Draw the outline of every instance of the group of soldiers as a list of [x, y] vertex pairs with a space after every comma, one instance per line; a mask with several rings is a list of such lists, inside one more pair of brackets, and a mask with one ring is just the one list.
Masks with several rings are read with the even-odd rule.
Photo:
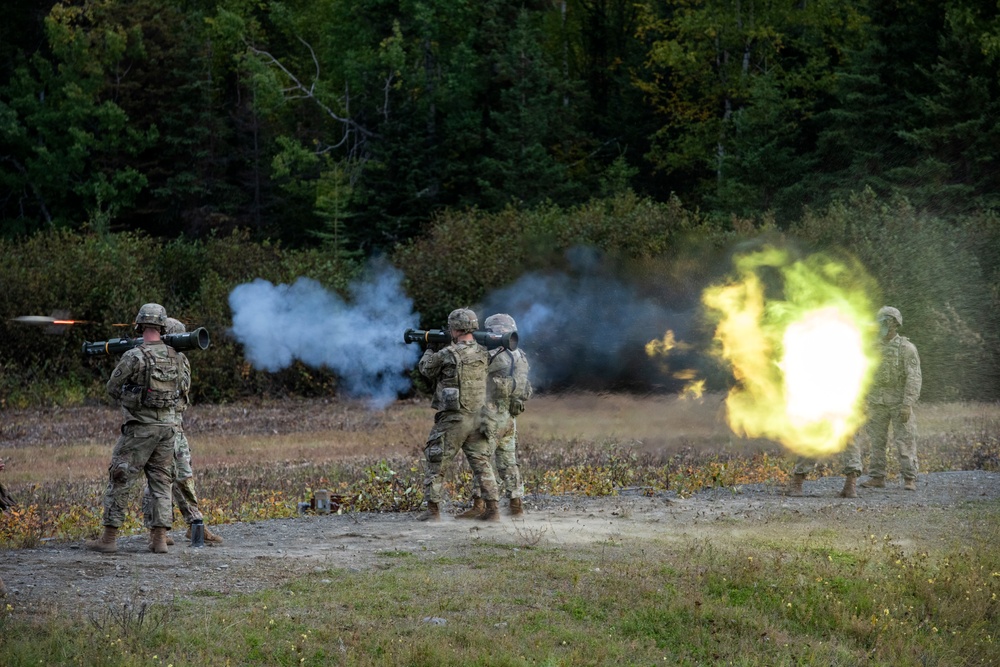
[[[428, 507], [417, 519], [424, 521], [440, 521], [444, 481], [448, 467], [460, 451], [464, 452], [473, 474], [472, 506], [457, 518], [499, 521], [500, 480], [505, 488], [511, 516], [522, 516], [524, 488], [518, 464], [516, 417], [524, 411], [525, 403], [532, 395], [527, 358], [520, 348], [510, 349], [504, 346], [488, 349], [477, 342], [473, 334], [479, 327], [478, 318], [472, 310], [461, 308], [451, 312], [448, 318], [448, 328], [452, 342], [439, 350], [429, 345], [418, 363], [419, 371], [435, 384], [432, 406], [437, 412], [424, 449], [425, 461], [424, 496]], [[493, 314], [483, 322], [486, 330], [494, 334], [511, 334], [517, 331], [516, 321], [509, 314]]]
[[[187, 537], [202, 536], [206, 545], [222, 545], [223, 539], [206, 528], [195, 490], [189, 445], [181, 422], [190, 397], [191, 373], [188, 358], [165, 343], [162, 335], [184, 332], [184, 324], [168, 316], [161, 304], [148, 303], [139, 310], [133, 326], [144, 342], [124, 353], [107, 384], [108, 394], [121, 403], [123, 422], [111, 457], [107, 486], [103, 498], [103, 535], [85, 544], [92, 551], [116, 553], [118, 530], [124, 522], [129, 490], [143, 473], [147, 482], [142, 505], [144, 521], [150, 531], [149, 550], [166, 554], [175, 504], [189, 527]], [[524, 488], [518, 463], [516, 418], [532, 395], [527, 357], [518, 346], [487, 348], [477, 342], [473, 334], [480, 328], [475, 312], [462, 307], [451, 312], [447, 320], [451, 343], [444, 346], [428, 345], [418, 363], [419, 371], [436, 385], [431, 406], [437, 411], [425, 447], [424, 497], [427, 509], [417, 518], [422, 521], [440, 521], [445, 475], [460, 451], [464, 453], [473, 473], [471, 507], [456, 518], [496, 521], [500, 518], [501, 483], [509, 502], [509, 516], [522, 516]], [[882, 358], [867, 400], [868, 420], [862, 433], [871, 446], [870, 478], [859, 486], [866, 488], [885, 488], [888, 438], [891, 427], [904, 490], [917, 490], [916, 422], [912, 411], [921, 391], [920, 361], [914, 344], [898, 334], [903, 319], [899, 310], [888, 305], [877, 312]], [[856, 498], [855, 480], [862, 474], [861, 446], [857, 437], [850, 442], [842, 457], [845, 482], [841, 497]], [[798, 459], [786, 495], [803, 496], [803, 483], [817, 462], [812, 459]], [[517, 333], [516, 321], [508, 314], [493, 314], [483, 322], [487, 331], [499, 335]]]
[[162, 335], [185, 332], [183, 323], [167, 316], [165, 308], [155, 302], [141, 306], [134, 322], [135, 332], [144, 339], [141, 344], [125, 352], [115, 368], [107, 384], [107, 394], [120, 403], [123, 417], [120, 434], [112, 452], [108, 481], [103, 498], [103, 533], [99, 538], [85, 543], [88, 549], [104, 553], [116, 553], [118, 531], [124, 522], [130, 488], [143, 473], [147, 482], [142, 505], [144, 523], [150, 531], [149, 550], [155, 553], [166, 553], [173, 541], [168, 534], [173, 522], [173, 505], [177, 506], [188, 526], [188, 535], [210, 545], [222, 545], [223, 539], [206, 528], [195, 491], [189, 444], [183, 430], [183, 413], [188, 405], [192, 371], [188, 359], [163, 341]]
[[[869, 479], [859, 484], [863, 488], [886, 488], [887, 454], [890, 426], [905, 491], [917, 491], [917, 459], [916, 426], [913, 408], [920, 396], [922, 379], [919, 356], [916, 347], [906, 338], [897, 334], [903, 323], [901, 312], [893, 306], [884, 306], [877, 312], [876, 319], [879, 328], [880, 362], [875, 374], [873, 385], [867, 396], [867, 421], [862, 432], [849, 442], [841, 457], [845, 484], [839, 495], [845, 498], [857, 498], [856, 480], [862, 473], [861, 439], [867, 440], [870, 447]], [[808, 474], [816, 465], [816, 460], [803, 457], [797, 460], [791, 480], [784, 493], [790, 496], [804, 496], [803, 484]]]

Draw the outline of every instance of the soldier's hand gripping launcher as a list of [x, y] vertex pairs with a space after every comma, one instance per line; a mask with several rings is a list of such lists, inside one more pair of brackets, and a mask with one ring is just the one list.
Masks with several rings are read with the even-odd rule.
[[[476, 342], [489, 349], [504, 347], [510, 350], [516, 350], [518, 345], [518, 332], [499, 334], [481, 330], [472, 332]], [[451, 344], [451, 337], [449, 331], [438, 329], [426, 330], [408, 329], [404, 332], [404, 343], [443, 344]]]
[[[202, 326], [192, 331], [183, 333], [162, 335], [162, 340], [168, 345], [178, 351], [185, 351], [198, 349], [205, 350], [210, 346], [210, 338], [208, 330]], [[84, 355], [90, 356], [119, 354], [143, 344], [143, 337], [135, 338], [116, 338], [105, 341], [91, 342], [84, 342], [82, 350]]]

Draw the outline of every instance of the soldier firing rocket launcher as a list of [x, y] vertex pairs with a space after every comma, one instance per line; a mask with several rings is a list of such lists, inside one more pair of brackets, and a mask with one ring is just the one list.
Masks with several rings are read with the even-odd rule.
[[[198, 349], [205, 350], [210, 346], [210, 334], [203, 326], [189, 332], [163, 335], [161, 340], [178, 351], [185, 351]], [[84, 355], [91, 356], [119, 354], [143, 344], [143, 337], [135, 338], [116, 338], [105, 341], [91, 342], [84, 342], [82, 350]]]
[[[510, 350], [516, 350], [518, 345], [518, 332], [510, 332], [502, 334], [479, 330], [473, 332], [473, 336], [477, 343], [489, 349], [504, 347]], [[449, 345], [452, 341], [450, 333], [446, 330], [436, 329], [429, 330], [407, 329], [404, 333], [404, 343], [441, 344]]]

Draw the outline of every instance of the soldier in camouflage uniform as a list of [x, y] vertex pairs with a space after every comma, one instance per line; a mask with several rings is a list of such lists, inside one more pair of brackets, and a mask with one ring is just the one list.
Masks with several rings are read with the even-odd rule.
[[[14, 504], [13, 498], [9, 496], [4, 486], [0, 483], [0, 511], [4, 511]], [[0, 597], [5, 596], [8, 592], [1, 577], [0, 580]], [[0, 460], [0, 473], [5, 469], [5, 464], [2, 458]]]
[[[523, 514], [522, 499], [524, 495], [524, 488], [518, 464], [516, 417], [524, 411], [525, 402], [533, 395], [529, 379], [529, 366], [525, 353], [519, 348], [514, 350], [498, 347], [488, 352], [490, 360], [487, 370], [486, 399], [482, 415], [482, 431], [488, 439], [491, 451], [495, 452], [495, 467], [498, 478], [503, 482], [509, 502], [510, 516], [519, 516]], [[483, 322], [487, 330], [496, 334], [512, 333], [517, 331], [516, 321], [509, 314], [493, 314]], [[475, 478], [473, 484], [473, 507], [457, 518], [478, 518], [485, 512], [486, 506], [480, 490], [481, 486]]]
[[[183, 430], [183, 413], [189, 405], [189, 390], [180, 395], [175, 411], [177, 434], [174, 441], [174, 459], [172, 469], [172, 499], [188, 527], [187, 538], [191, 536], [191, 525], [204, 520], [200, 510], [194, 484], [189, 443]], [[146, 527], [151, 527], [152, 497], [147, 484], [144, 492], [142, 508]], [[186, 329], [185, 324], [174, 318], [167, 318], [165, 330], [167, 335], [185, 333]], [[204, 527], [204, 542], [211, 546], [222, 546], [225, 540]], [[174, 543], [168, 534], [167, 539], [168, 546]], [[178, 352], [178, 356], [184, 357], [183, 353]]]
[[448, 326], [452, 339], [452, 344], [438, 351], [427, 348], [417, 366], [423, 375], [436, 383], [432, 407], [436, 409], [435, 421], [425, 446], [426, 465], [424, 487], [427, 510], [418, 517], [420, 521], [439, 521], [446, 467], [460, 451], [464, 451], [474, 474], [479, 476], [488, 508], [481, 518], [488, 520], [498, 520], [498, 488], [490, 462], [491, 453], [487, 439], [480, 431], [481, 411], [485, 401], [486, 371], [488, 361], [487, 350], [476, 342], [472, 334], [478, 327], [478, 319], [473, 311], [466, 309], [456, 309], [448, 316]]
[[123, 418], [121, 435], [115, 445], [109, 467], [109, 480], [104, 496], [104, 531], [100, 538], [86, 543], [86, 548], [105, 553], [117, 552], [116, 536], [124, 520], [130, 488], [139, 475], [144, 473], [152, 495], [151, 514], [150, 550], [156, 553], [167, 553], [166, 534], [171, 524], [170, 492], [176, 422], [175, 410], [180, 396], [186, 393], [190, 386], [190, 368], [185, 357], [164, 343], [161, 338], [166, 326], [167, 313], [160, 304], [150, 303], [142, 306], [135, 319], [135, 330], [145, 341], [123, 355], [107, 384], [108, 394], [121, 403]]
[[916, 491], [917, 470], [916, 423], [912, 408], [919, 399], [922, 381], [919, 357], [915, 346], [907, 339], [896, 333], [902, 325], [902, 316], [898, 309], [887, 306], [880, 309], [877, 316], [881, 339], [881, 361], [876, 374], [873, 387], [867, 398], [868, 421], [865, 430], [871, 449], [869, 471], [870, 479], [859, 485], [864, 488], [885, 488], [888, 436], [891, 428], [905, 490]]

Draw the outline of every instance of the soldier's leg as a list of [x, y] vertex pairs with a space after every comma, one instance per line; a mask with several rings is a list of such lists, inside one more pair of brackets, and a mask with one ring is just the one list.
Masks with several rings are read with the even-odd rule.
[[895, 410], [892, 419], [893, 440], [900, 467], [900, 472], [905, 482], [915, 482], [918, 474], [917, 447], [917, 428], [915, 415], [911, 413], [907, 421], [903, 422], [899, 415], [899, 410]]
[[448, 463], [452, 461], [460, 448], [461, 441], [457, 441], [455, 430], [462, 429], [462, 419], [459, 413], [447, 413], [439, 412], [435, 417], [435, 425], [433, 426], [424, 449], [425, 457], [424, 492], [425, 500], [439, 504], [443, 501], [443, 492], [444, 478], [447, 471]]
[[873, 478], [883, 479], [886, 475], [887, 469], [887, 455], [888, 433], [890, 422], [890, 409], [885, 405], [869, 406], [868, 421], [866, 425], [866, 433], [870, 446], [870, 454], [869, 475]]
[[861, 450], [860, 435], [857, 434], [849, 440], [841, 456], [842, 474], [846, 476], [851, 475], [856, 477], [862, 475], [862, 455]]
[[498, 492], [496, 478], [491, 462], [495, 446], [495, 441], [484, 434], [480, 427], [479, 415], [464, 415], [462, 450], [465, 454], [474, 473], [479, 482], [481, 496], [486, 502], [498, 500]]
[[172, 484], [172, 471], [174, 459], [174, 441], [176, 433], [174, 427], [160, 426], [137, 427], [137, 435], [143, 433], [152, 443], [152, 451], [143, 467], [152, 498], [151, 527], [170, 529], [172, 522], [171, 488]]
[[184, 520], [188, 525], [203, 518], [199, 508], [197, 495], [195, 491], [189, 444], [183, 431], [179, 431], [175, 437], [174, 446], [174, 468], [176, 472], [172, 488], [172, 495], [173, 501], [181, 513]]
[[[128, 494], [131, 487], [143, 471], [146, 464], [156, 448], [158, 441], [155, 437], [150, 437], [147, 427], [140, 425], [127, 425], [115, 445], [109, 467], [109, 477], [103, 500], [104, 513], [102, 521], [104, 526], [119, 528], [124, 522], [128, 504]], [[151, 523], [156, 513], [155, 492], [150, 505]]]
[[495, 457], [498, 480], [504, 486], [504, 492], [509, 499], [522, 498], [524, 494], [524, 489], [517, 458], [517, 440], [516, 421], [511, 417], [508, 429], [499, 436]]

